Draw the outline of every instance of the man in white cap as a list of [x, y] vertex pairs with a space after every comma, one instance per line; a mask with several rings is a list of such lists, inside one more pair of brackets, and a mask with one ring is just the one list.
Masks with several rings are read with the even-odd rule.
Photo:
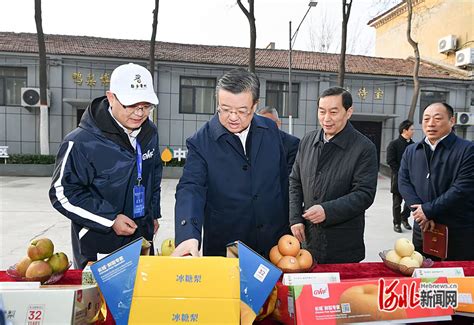
[[111, 75], [110, 89], [105, 96], [94, 99], [86, 110], [78, 127], [66, 136], [59, 149], [49, 195], [54, 208], [72, 221], [71, 232], [75, 268], [84, 268], [88, 261], [96, 261], [101, 254], [108, 254], [137, 238], [142, 236], [151, 241], [159, 226], [160, 210], [160, 186], [162, 174], [162, 166], [159, 151], [159, 141], [156, 127], [148, 117], [158, 103], [150, 72], [142, 66], [131, 63], [118, 66]]

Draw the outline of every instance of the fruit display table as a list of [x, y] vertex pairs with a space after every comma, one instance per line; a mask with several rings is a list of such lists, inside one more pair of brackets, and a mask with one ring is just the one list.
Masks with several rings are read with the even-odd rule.
[[[382, 262], [367, 262], [369, 263], [343, 264], [326, 264], [316, 265], [311, 272], [339, 272], [342, 281], [347, 280], [386, 277], [401, 277], [401, 275], [389, 269]], [[464, 271], [465, 276], [474, 276], [474, 261], [452, 261], [448, 262], [435, 262], [433, 266], [437, 268], [448, 267], [462, 267]], [[68, 270], [62, 279], [56, 284], [81, 284], [82, 270]], [[13, 280], [3, 271], [0, 271], [0, 282], [11, 281]], [[265, 319], [257, 324], [264, 325], [274, 325], [279, 324], [269, 319]], [[472, 318], [468, 319], [457, 319], [457, 323], [462, 324], [467, 323], [472, 324]], [[113, 319], [109, 316], [105, 323], [108, 324], [114, 324]]]

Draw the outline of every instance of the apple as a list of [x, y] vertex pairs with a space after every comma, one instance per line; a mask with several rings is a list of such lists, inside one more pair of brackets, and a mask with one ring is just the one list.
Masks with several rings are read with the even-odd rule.
[[402, 265], [406, 266], [407, 268], [416, 267], [414, 268], [420, 267], [420, 264], [419, 264], [417, 259], [416, 259], [411, 256], [407, 256], [402, 258], [401, 259], [399, 263], [401, 265]]
[[37, 279], [42, 282], [48, 280], [52, 273], [52, 269], [50, 265], [46, 262], [42, 260], [36, 260], [38, 261], [33, 261], [29, 266], [25, 274], [26, 278], [31, 279]]
[[170, 256], [173, 252], [175, 249], [175, 243], [174, 238], [167, 238], [162, 242], [161, 249], [161, 255], [164, 256]]
[[26, 272], [29, 266], [32, 262], [32, 260], [27, 256], [25, 256], [21, 261], [17, 263], [15, 268], [17, 272], [21, 277], [25, 277]]
[[291, 256], [296, 257], [300, 249], [300, 243], [297, 238], [291, 235], [287, 234], [288, 235], [284, 235], [279, 239], [278, 243], [278, 247], [280, 252], [283, 256]]
[[395, 250], [400, 257], [407, 257], [412, 255], [414, 251], [414, 246], [412, 242], [409, 239], [405, 238], [400, 238], [396, 241], [395, 246]]
[[415, 251], [414, 251], [412, 255], [410, 256], [416, 259], [418, 262], [420, 267], [423, 263], [424, 258], [423, 257], [419, 252]]
[[395, 250], [391, 250], [386, 254], [385, 258], [386, 260], [396, 264], [399, 264], [401, 258], [402, 257], [398, 255]]
[[47, 238], [39, 238], [41, 239], [36, 239], [31, 242], [30, 245], [27, 250], [27, 254], [28, 256], [32, 261], [41, 260], [48, 258], [53, 255], [54, 250], [54, 246], [51, 240]]
[[278, 245], [274, 245], [270, 251], [269, 256], [271, 262], [275, 265], [277, 265], [280, 260], [283, 256], [280, 252], [278, 248]]
[[301, 268], [305, 270], [309, 268], [313, 265], [313, 259], [311, 253], [305, 249], [301, 249], [298, 253], [296, 257], [297, 260], [300, 265]]
[[65, 271], [68, 267], [69, 266], [69, 262], [68, 258], [66, 254], [62, 252], [59, 252], [54, 254], [47, 260], [53, 271], [53, 273], [57, 273]]

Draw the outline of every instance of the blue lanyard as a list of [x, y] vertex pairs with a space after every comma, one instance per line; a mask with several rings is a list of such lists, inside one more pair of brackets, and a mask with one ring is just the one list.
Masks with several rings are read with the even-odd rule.
[[140, 185], [140, 183], [142, 179], [142, 154], [141, 147], [138, 141], [136, 141], [137, 163], [137, 185]]

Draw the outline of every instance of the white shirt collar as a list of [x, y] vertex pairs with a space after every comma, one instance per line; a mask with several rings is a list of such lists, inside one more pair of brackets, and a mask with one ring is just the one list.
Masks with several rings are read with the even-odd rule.
[[234, 133], [240, 140], [242, 144], [244, 151], [245, 155], [246, 153], [246, 141], [249, 131], [250, 125], [249, 123], [248, 127], [239, 133]]
[[424, 138], [424, 142], [429, 145], [429, 146], [432, 151], [435, 151], [437, 145], [445, 138], [449, 135], [449, 133], [447, 134], [438, 140], [433, 144], [432, 145], [430, 141], [429, 141], [427, 137]]
[[128, 136], [130, 142], [134, 149], [136, 149], [136, 139], [141, 130], [141, 127], [135, 130], [133, 130], [131, 131], [124, 127], [113, 115], [110, 105], [108, 111], [113, 118], [117, 123], [124, 131]]

